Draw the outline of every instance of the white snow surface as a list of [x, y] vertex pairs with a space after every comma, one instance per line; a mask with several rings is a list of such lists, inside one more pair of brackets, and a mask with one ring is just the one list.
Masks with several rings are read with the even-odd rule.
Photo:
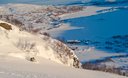
[[63, 66], [63, 65], [58, 64], [46, 59], [40, 58], [38, 58], [40, 62], [41, 63], [33, 63], [20, 59], [9, 57], [0, 57], [0, 77], [3, 78], [87, 78], [85, 77], [90, 78], [126, 78], [128, 77], [118, 76], [120, 75], [115, 75], [107, 73], [106, 73], [95, 71], [86, 70], [73, 68]]
[[[77, 58], [73, 52], [72, 50], [71, 50], [62, 43], [58, 41], [42, 35], [41, 36], [39, 35], [36, 36], [24, 31], [21, 31], [15, 26], [3, 21], [0, 21], [0, 23], [6, 23], [12, 26], [12, 30], [7, 30], [1, 27], [0, 28], [0, 56], [2, 57], [11, 56], [16, 57], [21, 59], [25, 59], [29, 60], [32, 57], [38, 58], [39, 57], [43, 57], [43, 58], [51, 60], [61, 64], [64, 64], [68, 66], [73, 66], [74, 64], [74, 58]], [[70, 52], [66, 53], [66, 51], [67, 50]], [[60, 50], [61, 48], [61, 52]], [[37, 60], [38, 62], [38, 59]]]

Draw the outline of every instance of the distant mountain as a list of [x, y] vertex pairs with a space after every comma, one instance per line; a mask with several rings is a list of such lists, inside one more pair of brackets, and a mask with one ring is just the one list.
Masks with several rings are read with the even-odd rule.
[[102, 3], [107, 2], [124, 2], [128, 1], [128, 0], [0, 0], [0, 4], [4, 4], [13, 3], [24, 3], [37, 4], [44, 4], [48, 5], [49, 4], [53, 5], [66, 4], [71, 4], [76, 3], [74, 4], [84, 3], [88, 3], [92, 2], [90, 3], [95, 2], [101, 3], [104, 2]]

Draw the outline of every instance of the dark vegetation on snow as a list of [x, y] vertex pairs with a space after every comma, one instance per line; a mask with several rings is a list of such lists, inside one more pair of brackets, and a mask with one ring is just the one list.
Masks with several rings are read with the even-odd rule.
[[107, 39], [103, 41], [89, 40], [66, 40], [63, 38], [59, 38], [59, 40], [67, 44], [74, 45], [79, 45], [92, 46], [96, 48], [97, 49], [102, 50], [106, 50], [110, 52], [123, 53], [121, 52], [127, 53], [128, 49], [128, 35], [116, 35], [114, 36], [113, 36], [109, 38], [107, 38]]
[[[92, 46], [102, 51], [106, 51], [112, 53], [126, 53], [122, 55], [120, 55], [105, 57], [98, 59], [88, 61], [84, 62], [82, 62], [82, 68], [87, 69], [101, 71], [113, 73], [125, 76], [128, 76], [128, 66], [126, 65], [118, 66], [120, 67], [112, 66], [113, 65], [109, 66], [107, 65], [108, 61], [110, 64], [110, 62], [114, 64], [118, 64], [118, 62], [121, 63], [128, 63], [127, 59], [128, 55], [128, 35], [115, 35], [111, 37], [110, 37], [103, 41], [89, 40], [66, 40], [63, 38], [59, 38], [59, 40], [67, 44], [68, 45], [77, 45]], [[79, 50], [79, 47], [76, 46], [72, 47], [69, 46], [72, 50], [77, 51]], [[117, 60], [119, 61], [116, 61]]]
[[6, 23], [0, 23], [0, 27], [1, 27], [7, 30], [12, 30], [12, 29], [11, 25], [10, 25]]
[[128, 53], [127, 55], [123, 55], [115, 56], [108, 57], [101, 59], [91, 61], [83, 63], [82, 66], [82, 68], [86, 69], [95, 70], [102, 71], [106, 72], [113, 73], [121, 75], [126, 76], [128, 77], [128, 66], [126, 65], [118, 67], [112, 66], [108, 66], [106, 63], [108, 62], [115, 63], [116, 61], [112, 59], [118, 59], [122, 62], [128, 62], [127, 60], [120, 60], [123, 58], [127, 58], [128, 57]]

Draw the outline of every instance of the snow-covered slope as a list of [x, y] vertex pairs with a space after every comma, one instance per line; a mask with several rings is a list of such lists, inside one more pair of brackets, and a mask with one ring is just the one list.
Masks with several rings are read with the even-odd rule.
[[[0, 56], [2, 57], [11, 56], [29, 60], [34, 57], [36, 60], [37, 61], [39, 60], [35, 58], [41, 57], [52, 60], [59, 63], [70, 66], [79, 67], [80, 64], [77, 58], [71, 49], [70, 49], [65, 45], [62, 43], [47, 36], [41, 35], [35, 36], [37, 35], [33, 35], [27, 32], [19, 30], [17, 27], [6, 22], [0, 21], [1, 26], [0, 27]], [[11, 28], [10, 29], [6, 29], [7, 26], [1, 25], [4, 23], [11, 26]]]
[[[3, 78], [79, 78], [79, 77], [83, 78], [87, 77], [90, 78], [104, 78], [126, 78], [126, 77], [105, 73], [94, 71], [85, 70], [72, 68], [71, 67], [63, 66], [65, 65], [77, 67], [79, 67], [79, 63], [80, 64], [77, 58], [73, 52], [73, 51], [69, 49], [66, 45], [56, 40], [55, 40], [43, 35], [41, 37], [40, 35], [36, 36], [24, 31], [20, 31], [17, 27], [13, 25], [3, 21], [0, 21], [0, 77]], [[31, 60], [29, 59], [33, 57], [35, 58], [37, 62], [33, 63], [26, 60]], [[55, 63], [56, 62], [58, 62], [58, 63]], [[61, 63], [61, 64], [58, 64], [59, 63]], [[6, 23], [6, 27], [5, 25]]]
[[40, 62], [41, 63], [36, 64], [34, 63], [28, 62], [24, 60], [10, 57], [6, 58], [5, 57], [3, 58], [0, 57], [0, 78], [126, 78], [128, 77], [118, 76], [120, 75], [115, 75], [107, 73], [100, 72], [96, 71], [91, 71], [87, 70], [79, 69], [68, 67], [66, 67], [62, 65], [52, 62], [52, 61], [41, 58], [38, 58]]

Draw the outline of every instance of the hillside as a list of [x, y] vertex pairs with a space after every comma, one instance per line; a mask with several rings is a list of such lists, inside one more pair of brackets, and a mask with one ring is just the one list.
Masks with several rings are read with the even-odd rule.
[[[43, 35], [38, 35], [38, 36], [30, 34], [30, 33], [23, 31], [20, 30], [15, 26], [6, 22], [0, 21], [0, 36], [1, 34], [0, 41], [0, 48], [1, 46], [0, 53], [1, 51], [0, 55], [3, 56], [10, 56], [17, 57], [23, 59], [29, 60], [32, 61], [29, 59], [34, 58], [38, 63], [38, 59], [35, 58], [42, 57], [48, 59], [49, 59], [58, 63], [63, 64], [69, 66], [73, 66], [79, 68], [80, 64], [76, 56], [72, 50], [70, 49], [64, 44], [54, 39], [51, 39], [50, 37]], [[5, 29], [9, 26], [11, 26], [10, 30]]]
[[[20, 31], [17, 27], [13, 25], [3, 21], [0, 21], [1, 26], [0, 27], [0, 36], [1, 34], [0, 41], [0, 77], [5, 78], [46, 78], [70, 78], [68, 77], [79, 78], [77, 77], [81, 76], [81, 78], [89, 77], [90, 78], [101, 78], [105, 76], [106, 74], [106, 78], [109, 76], [109, 78], [124, 78], [126, 77], [116, 76], [118, 75], [107, 74], [99, 72], [95, 72], [86, 70], [78, 69], [67, 67], [64, 65], [70, 66], [79, 67], [79, 62], [72, 50], [71, 50], [62, 43], [58, 41], [47, 37], [42, 35], [43, 36], [36, 36], [24, 31]], [[4, 28], [9, 26], [9, 27], [11, 26], [10, 30], [6, 30], [8, 29]], [[35, 58], [34, 62], [33, 60], [29, 60], [33, 57]], [[69, 75], [69, 73], [71, 74], [75, 74], [73, 75]], [[90, 75], [93, 73], [95, 75]], [[59, 46], [57, 45], [62, 44]], [[62, 51], [65, 50], [66, 48], [66, 51]], [[63, 49], [61, 48], [62, 46], [63, 48]], [[66, 52], [70, 51], [69, 52], [69, 53]], [[56, 52], [59, 51], [61, 52]], [[3, 27], [4, 25], [5, 27]], [[54, 50], [53, 48], [54, 46]], [[59, 50], [60, 49], [62, 50]], [[58, 63], [55, 63], [56, 62]], [[56, 70], [57, 69], [59, 70]], [[66, 74], [63, 74], [64, 73]]]
[[115, 75], [107, 73], [100, 72], [96, 71], [92, 71], [80, 69], [76, 69], [74, 68], [68, 67], [58, 64], [46, 59], [42, 58], [37, 58], [39, 59], [39, 63], [34, 63], [26, 61], [22, 59], [19, 59], [10, 57], [6, 57], [2, 58], [0, 56], [0, 77], [3, 78], [80, 78], [78, 77], [83, 78], [87, 78], [85, 77], [90, 78], [126, 78], [128, 77], [118, 76], [120, 75]]

